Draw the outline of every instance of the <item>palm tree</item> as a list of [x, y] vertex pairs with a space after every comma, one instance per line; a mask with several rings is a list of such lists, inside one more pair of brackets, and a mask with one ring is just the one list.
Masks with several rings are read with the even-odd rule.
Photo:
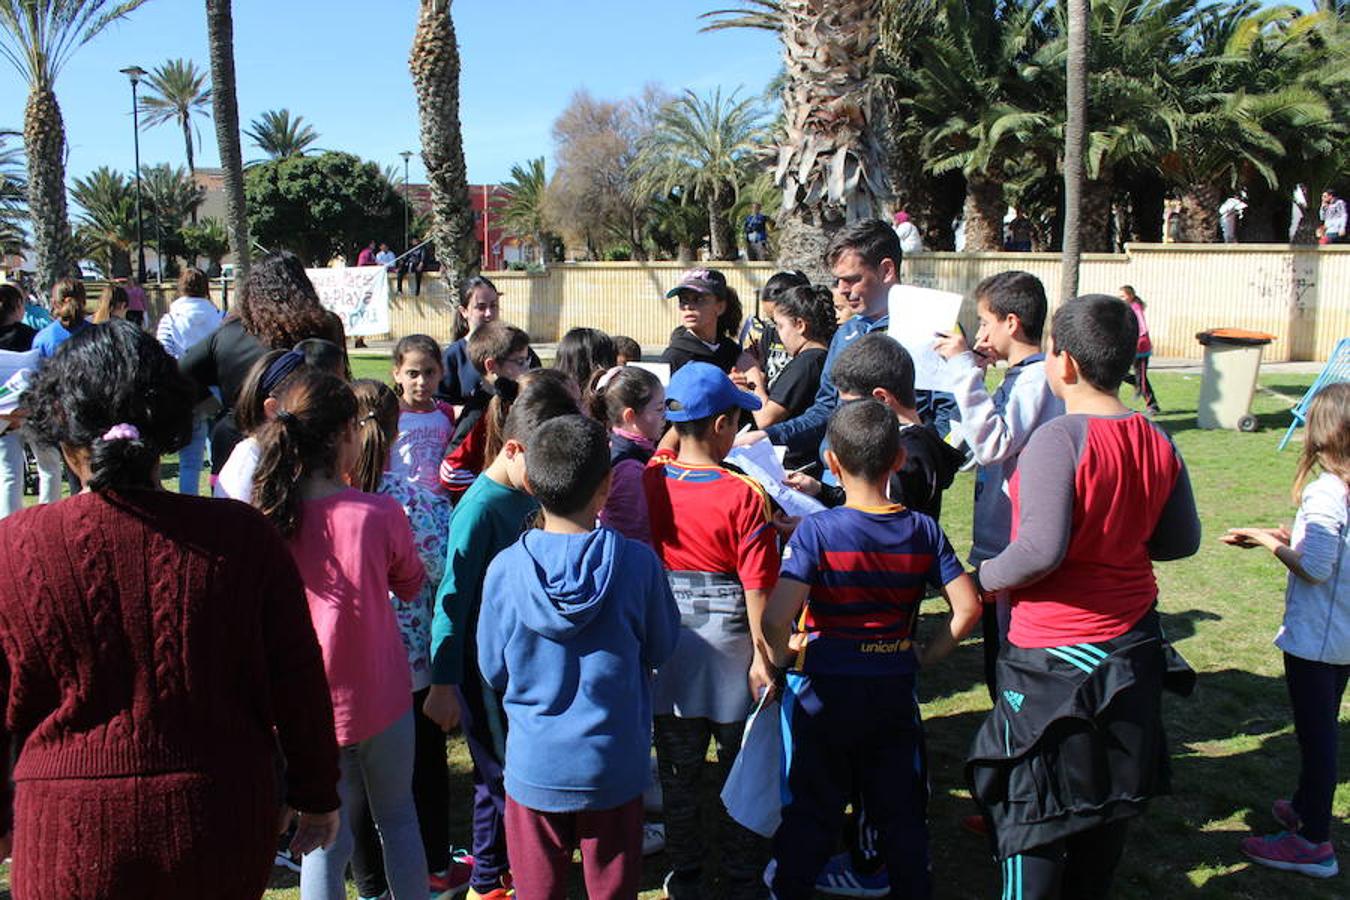
[[529, 160], [523, 167], [518, 164], [512, 166], [510, 177], [504, 186], [510, 196], [497, 217], [512, 236], [533, 240], [538, 248], [541, 262], [546, 264], [551, 261], [551, 249], [554, 239], [549, 231], [545, 214], [545, 196], [548, 184], [543, 157]]
[[1077, 296], [1081, 250], [1080, 217], [1084, 176], [1084, 150], [1087, 123], [1088, 45], [1089, 0], [1067, 0], [1068, 48], [1065, 73], [1066, 97], [1066, 114], [1064, 148], [1064, 229], [1062, 245], [1060, 300], [1066, 302]]
[[450, 8], [452, 0], [419, 0], [418, 20], [409, 56], [409, 65], [418, 102], [420, 143], [432, 201], [433, 233], [437, 256], [449, 281], [478, 273], [480, 259], [476, 249], [459, 117], [459, 83], [460, 57]]
[[65, 131], [54, 89], [57, 76], [74, 51], [97, 36], [108, 25], [139, 7], [145, 0], [0, 0], [0, 54], [14, 66], [29, 84], [24, 120], [24, 144], [28, 170], [27, 189], [39, 288], [44, 291], [73, 270], [76, 262], [67, 212], [65, 177]]
[[211, 69], [213, 114], [226, 197], [226, 213], [232, 251], [238, 277], [243, 278], [249, 269], [251, 250], [245, 196], [233, 49], [233, 29], [231, 0], [206, 0], [210, 63]]
[[1296, 11], [1286, 8], [1261, 8], [1255, 2], [1203, 13], [1196, 38], [1197, 50], [1179, 68], [1171, 84], [1171, 101], [1166, 111], [1175, 136], [1172, 150], [1162, 158], [1163, 171], [1181, 188], [1183, 241], [1210, 242], [1218, 239], [1218, 204], [1229, 192], [1261, 183], [1272, 189], [1280, 183], [1276, 167], [1287, 151], [1281, 136], [1305, 142], [1343, 129], [1324, 97], [1311, 85], [1300, 80], [1305, 63], [1297, 58], [1298, 43], [1307, 35]]
[[21, 139], [21, 133], [7, 129], [0, 129], [0, 256], [20, 253], [26, 248], [26, 237], [23, 225], [27, 218], [26, 186], [23, 173], [22, 145], [13, 139]]
[[189, 259], [194, 263], [199, 258], [204, 257], [209, 259], [209, 271], [218, 271], [222, 260], [230, 248], [227, 229], [219, 219], [208, 216], [197, 223], [184, 226], [181, 230], [181, 237]]
[[94, 260], [108, 276], [129, 275], [131, 267], [130, 257], [137, 240], [137, 225], [134, 182], [122, 174], [105, 166], [97, 169], [83, 178], [75, 178], [70, 194], [80, 208], [76, 238], [82, 257]]
[[318, 140], [318, 134], [309, 124], [303, 124], [303, 117], [297, 115], [292, 119], [288, 109], [266, 111], [251, 123], [245, 134], [273, 161], [304, 155], [306, 150]]
[[831, 236], [846, 224], [878, 213], [879, 201], [888, 191], [878, 142], [873, 130], [869, 82], [878, 41], [880, 0], [842, 0], [824, 5], [815, 0], [743, 0], [742, 7], [709, 13], [722, 21], [711, 27], [751, 27], [778, 31], [784, 48], [785, 70], [783, 80], [784, 127], [778, 141], [775, 182], [783, 191], [778, 234], [780, 264], [824, 278], [823, 256]]
[[139, 104], [143, 129], [174, 121], [182, 130], [189, 174], [195, 174], [194, 135], [196, 143], [200, 141], [199, 133], [194, 133], [192, 118], [194, 114], [205, 115], [210, 101], [211, 90], [207, 84], [207, 74], [198, 70], [194, 62], [176, 59], [165, 63], [145, 77], [146, 92], [140, 96]]
[[719, 87], [710, 97], [700, 98], [690, 90], [662, 107], [656, 114], [651, 130], [641, 140], [635, 163], [637, 191], [645, 195], [667, 196], [677, 188], [684, 188], [689, 198], [703, 203], [708, 216], [712, 258], [724, 260], [738, 258], [734, 226], [730, 215], [744, 184], [753, 178], [755, 158], [769, 136], [754, 98], [737, 100], [735, 93], [724, 99]]
[[1000, 250], [1007, 201], [1005, 189], [1010, 162], [1044, 149], [1054, 118], [1045, 101], [1045, 80], [1036, 56], [1048, 38], [1043, 15], [1046, 0], [941, 0], [934, 28], [918, 37], [918, 65], [912, 70], [906, 105], [913, 111], [912, 127], [920, 130], [919, 152], [929, 172], [938, 175], [961, 173], [967, 182], [963, 211], [967, 251]]
[[183, 240], [181, 230], [185, 221], [194, 220], [205, 196], [205, 191], [186, 169], [165, 164], [142, 168], [142, 187], [151, 215], [159, 256], [159, 275], [163, 277], [165, 264], [173, 256], [187, 256], [188, 252]]

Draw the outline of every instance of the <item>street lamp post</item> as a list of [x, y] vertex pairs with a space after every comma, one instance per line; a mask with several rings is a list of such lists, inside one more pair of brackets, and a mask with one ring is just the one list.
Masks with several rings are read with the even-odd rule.
[[412, 151], [404, 151], [399, 154], [403, 159], [405, 166], [405, 178], [403, 187], [403, 191], [405, 204], [403, 253], [407, 253], [410, 249], [410, 235], [409, 174], [409, 162], [412, 155]]
[[138, 82], [147, 72], [136, 65], [118, 70], [129, 78], [132, 91], [133, 130], [136, 198], [137, 232], [137, 282], [143, 284], [146, 279], [146, 266], [143, 233], [141, 174], [139, 155], [139, 133], [137, 91]]

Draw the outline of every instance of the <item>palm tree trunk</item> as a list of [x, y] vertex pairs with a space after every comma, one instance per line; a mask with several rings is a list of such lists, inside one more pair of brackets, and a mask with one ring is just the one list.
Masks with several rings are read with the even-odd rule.
[[968, 252], [988, 252], [1002, 250], [1003, 220], [1006, 209], [1003, 184], [1000, 178], [976, 174], [968, 177], [963, 213], [965, 224], [965, 241], [964, 250]]
[[455, 31], [450, 13], [451, 0], [420, 0], [419, 14], [409, 60], [418, 105], [422, 156], [427, 173], [432, 203], [433, 230], [437, 255], [441, 261], [447, 283], [477, 274], [481, 263], [474, 251], [473, 221], [459, 118], [459, 82], [460, 60]]
[[1061, 259], [1060, 301], [1068, 301], [1078, 295], [1079, 275], [1083, 230], [1080, 224], [1083, 200], [1087, 105], [1088, 0], [1068, 0], [1068, 54], [1066, 62], [1066, 113], [1064, 175], [1065, 212]]
[[778, 222], [780, 266], [799, 269], [814, 278], [826, 276], [823, 254], [833, 234], [846, 224], [877, 214], [878, 197], [888, 192], [879, 147], [871, 120], [870, 77], [879, 37], [880, 0], [836, 0], [830, 4], [814, 0], [781, 0], [780, 19], [786, 78], [783, 98], [785, 133], [780, 145], [776, 182], [785, 192]]
[[226, 217], [230, 243], [236, 266], [235, 279], [244, 279], [249, 269], [251, 248], [245, 198], [233, 51], [233, 30], [231, 0], [206, 0], [209, 52], [211, 71], [213, 113], [226, 200]]
[[[181, 122], [184, 136], [186, 157], [190, 177], [195, 185], [195, 164], [194, 149], [189, 120], [185, 118]], [[198, 220], [198, 210], [194, 206], [189, 212], [191, 223], [195, 225]]]
[[1085, 181], [1082, 188], [1079, 226], [1081, 251], [1089, 253], [1112, 253], [1112, 200], [1115, 194], [1114, 178], [1109, 171], [1104, 171], [1098, 179]]
[[1187, 186], [1181, 196], [1181, 241], [1191, 243], [1212, 243], [1219, 241], [1218, 209], [1223, 193], [1219, 186], [1211, 182], [1196, 182]]
[[63, 120], [55, 95], [49, 87], [38, 86], [30, 92], [25, 110], [24, 140], [28, 179], [27, 195], [34, 242], [39, 290], [45, 295], [56, 281], [75, 272], [77, 262], [67, 212], [65, 180], [65, 145]]
[[730, 191], [725, 187], [711, 194], [708, 201], [709, 226], [710, 230], [711, 257], [716, 260], [732, 260], [738, 258], [739, 254], [734, 230], [729, 217], [731, 205]]

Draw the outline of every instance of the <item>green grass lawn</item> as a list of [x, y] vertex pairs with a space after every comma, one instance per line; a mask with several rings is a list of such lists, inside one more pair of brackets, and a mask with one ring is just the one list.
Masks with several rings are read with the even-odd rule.
[[[1165, 412], [1159, 421], [1173, 435], [1189, 466], [1205, 531], [1202, 549], [1193, 559], [1159, 566], [1160, 598], [1167, 633], [1200, 674], [1199, 688], [1189, 700], [1169, 696], [1164, 703], [1173, 753], [1175, 796], [1160, 799], [1134, 824], [1113, 895], [1119, 898], [1265, 898], [1278, 895], [1329, 899], [1350, 896], [1345, 875], [1324, 882], [1249, 866], [1236, 845], [1250, 830], [1273, 831], [1269, 802], [1291, 792], [1297, 769], [1297, 754], [1278, 653], [1271, 643], [1282, 613], [1284, 570], [1268, 552], [1231, 550], [1216, 541], [1228, 525], [1291, 522], [1294, 510], [1288, 495], [1299, 444], [1278, 453], [1274, 449], [1289, 420], [1287, 411], [1311, 382], [1312, 376], [1265, 377], [1252, 407], [1264, 430], [1254, 434], [1197, 430], [1194, 417], [1199, 377], [1161, 373], [1152, 377]], [[969, 741], [989, 706], [983, 683], [979, 642], [972, 639], [922, 683], [933, 789], [930, 817], [938, 898], [998, 897], [997, 871], [984, 841], [961, 832], [956, 822], [973, 810], [963, 785], [962, 764]], [[461, 740], [448, 744], [453, 774], [454, 841], [468, 843], [469, 762]], [[961, 554], [969, 547], [971, 476], [963, 475], [949, 492], [942, 523]], [[643, 898], [657, 898], [666, 860], [660, 854], [646, 861]], [[278, 873], [268, 898], [298, 898], [297, 877]], [[356, 376], [387, 378], [389, 365], [382, 359], [356, 359]], [[1342, 822], [1332, 830], [1342, 863], [1350, 865], [1350, 833]], [[1343, 777], [1333, 812], [1341, 820], [1350, 815], [1350, 783]], [[1350, 746], [1342, 745], [1342, 774], [1350, 773]], [[937, 604], [924, 627], [935, 627]], [[1342, 706], [1342, 723], [1350, 717], [1350, 706]], [[573, 897], [585, 897], [578, 881]]]

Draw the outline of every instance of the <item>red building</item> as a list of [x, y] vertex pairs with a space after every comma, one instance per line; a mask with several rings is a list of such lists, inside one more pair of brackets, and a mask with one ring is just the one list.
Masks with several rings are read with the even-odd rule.
[[[485, 270], [500, 270], [505, 268], [507, 262], [521, 260], [520, 247], [517, 239], [506, 234], [501, 226], [501, 210], [510, 198], [510, 193], [501, 185], [468, 185], [474, 220], [474, 234], [480, 245], [482, 258], [480, 265]], [[414, 214], [430, 216], [431, 208], [431, 197], [428, 185], [415, 183], [408, 186], [408, 195]]]

